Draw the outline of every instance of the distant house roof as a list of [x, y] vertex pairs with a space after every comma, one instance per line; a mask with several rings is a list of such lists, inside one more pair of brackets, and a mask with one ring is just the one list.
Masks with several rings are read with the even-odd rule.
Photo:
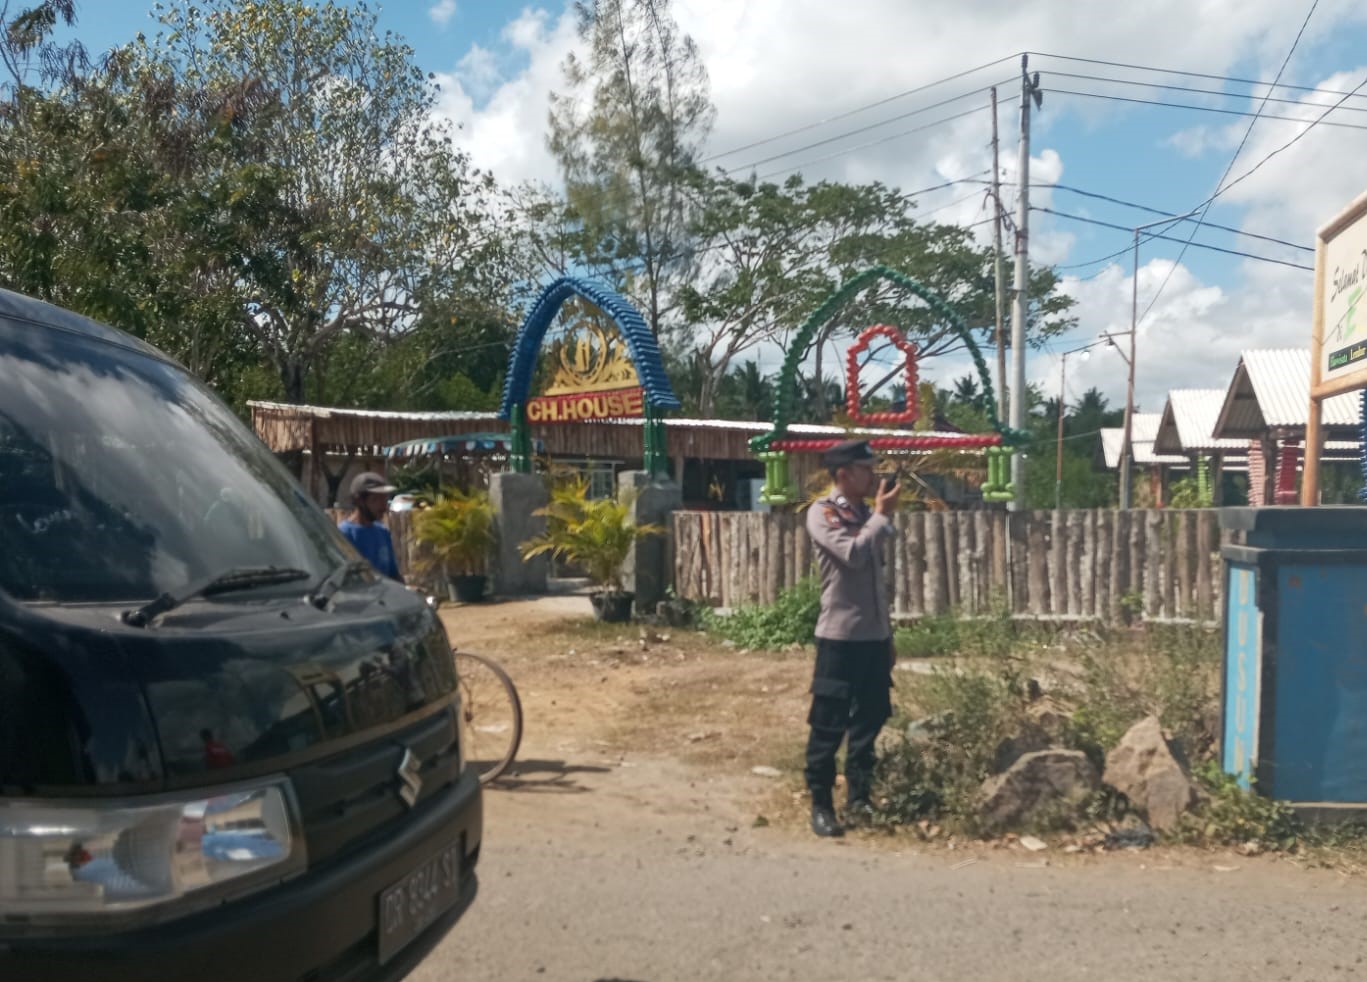
[[[1132, 418], [1132, 442], [1134, 463], [1142, 466], [1163, 465], [1189, 465], [1188, 459], [1181, 455], [1160, 455], [1155, 453], [1154, 444], [1161, 418], [1161, 413], [1136, 414]], [[1123, 441], [1123, 427], [1101, 429], [1102, 451], [1106, 469], [1118, 469]]]
[[[1243, 352], [1223, 400], [1213, 433], [1217, 437], [1251, 440], [1261, 438], [1273, 430], [1283, 429], [1303, 432], [1308, 422], [1310, 357], [1308, 349], [1262, 349]], [[1322, 422], [1328, 436], [1352, 440], [1358, 438], [1360, 423], [1360, 396], [1356, 393], [1346, 393], [1323, 401]]]
[[1161, 418], [1154, 444], [1155, 451], [1164, 454], [1180, 454], [1220, 452], [1233, 457], [1246, 457], [1248, 453], [1248, 439], [1218, 439], [1212, 435], [1224, 401], [1225, 391], [1218, 389], [1181, 389], [1170, 391]]

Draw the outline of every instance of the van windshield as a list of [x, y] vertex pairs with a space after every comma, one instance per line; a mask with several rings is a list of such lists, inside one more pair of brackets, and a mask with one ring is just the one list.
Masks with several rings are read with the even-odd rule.
[[123, 602], [151, 598], [234, 567], [292, 566], [319, 578], [348, 558], [338, 534], [272, 455], [214, 395], [178, 368], [140, 353], [62, 329], [0, 322], [0, 588], [16, 600], [56, 602]]

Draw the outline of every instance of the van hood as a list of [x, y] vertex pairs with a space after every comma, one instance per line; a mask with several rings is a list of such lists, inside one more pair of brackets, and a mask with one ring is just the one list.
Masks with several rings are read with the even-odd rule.
[[0, 795], [128, 794], [223, 783], [281, 771], [384, 736], [450, 704], [456, 685], [449, 644], [437, 615], [417, 595], [386, 579], [339, 592], [325, 611], [305, 602], [297, 591], [250, 599], [237, 595], [187, 603], [146, 629], [119, 622], [120, 605], [20, 605], [0, 598]]

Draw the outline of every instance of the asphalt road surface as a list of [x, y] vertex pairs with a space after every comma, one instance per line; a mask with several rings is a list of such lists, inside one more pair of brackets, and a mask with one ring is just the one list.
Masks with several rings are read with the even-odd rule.
[[972, 843], [953, 851], [865, 837], [820, 842], [785, 823], [755, 828], [756, 802], [765, 800], [765, 778], [715, 774], [659, 757], [598, 760], [589, 752], [572, 763], [532, 760], [509, 788], [489, 792], [479, 898], [461, 923], [411, 978], [419, 982], [483, 980], [917, 980], [923, 982], [970, 980], [1144, 980], [1342, 980], [1367, 978], [1367, 886], [1362, 879], [1273, 859], [1184, 850], [1081, 857]]

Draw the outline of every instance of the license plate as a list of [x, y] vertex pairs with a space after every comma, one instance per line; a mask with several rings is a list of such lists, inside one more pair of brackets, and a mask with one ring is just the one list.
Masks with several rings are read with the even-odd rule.
[[378, 958], [382, 965], [456, 903], [460, 896], [462, 847], [457, 841], [449, 845], [387, 889], [379, 896], [378, 929]]

